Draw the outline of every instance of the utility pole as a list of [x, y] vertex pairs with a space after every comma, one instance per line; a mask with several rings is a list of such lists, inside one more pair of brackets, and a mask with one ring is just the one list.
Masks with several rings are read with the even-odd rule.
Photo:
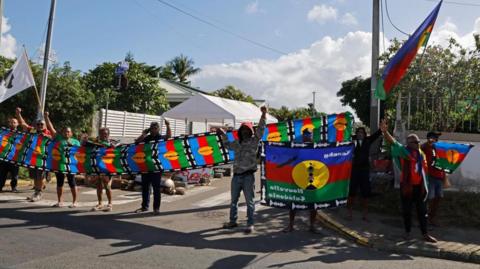
[[56, 0], [51, 0], [51, 4], [49, 17], [48, 26], [47, 37], [45, 47], [43, 63], [43, 68], [42, 81], [40, 93], [40, 102], [37, 114], [37, 118], [41, 119], [43, 116], [45, 105], [46, 93], [48, 77], [48, 70], [49, 58], [51, 42], [51, 38], [53, 26], [54, 16], [55, 12]]
[[313, 103], [312, 101], [313, 105], [314, 110], [315, 109], [316, 99], [316, 92], [314, 91], [312, 92], [313, 96]]
[[377, 84], [377, 78], [379, 67], [378, 61], [379, 55], [379, 14], [380, 0], [373, 0], [373, 9], [372, 32], [372, 57], [371, 78], [370, 117], [370, 130], [374, 131], [378, 129], [379, 125], [380, 104], [379, 100], [375, 98], [374, 94]]
[[1, 36], [2, 32], [3, 14], [3, 0], [0, 0], [0, 48], [1, 46]]

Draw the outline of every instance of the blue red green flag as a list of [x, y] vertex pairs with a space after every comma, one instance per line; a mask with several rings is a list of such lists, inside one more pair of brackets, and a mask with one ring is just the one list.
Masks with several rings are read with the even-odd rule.
[[473, 146], [469, 144], [462, 144], [443, 142], [435, 142], [434, 147], [435, 156], [433, 165], [437, 168], [443, 170], [448, 173], [453, 173], [460, 165], [466, 157], [468, 153]]
[[413, 60], [421, 47], [426, 47], [442, 3], [442, 0], [435, 8], [404, 44], [386, 66], [380, 79], [378, 80], [375, 92], [375, 97], [381, 100], [385, 100], [390, 93], [393, 87], [394, 87], [398, 84], [405, 74], [410, 64]]
[[263, 203], [271, 206], [295, 209], [313, 209], [333, 207], [345, 204], [348, 194], [352, 162], [352, 144], [342, 146], [324, 147], [294, 147], [285, 142], [283, 146], [277, 145], [265, 145], [264, 174], [265, 181], [262, 184], [262, 197]]

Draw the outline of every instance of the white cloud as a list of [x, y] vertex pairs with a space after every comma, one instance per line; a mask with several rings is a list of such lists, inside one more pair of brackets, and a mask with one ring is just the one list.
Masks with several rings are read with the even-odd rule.
[[16, 40], [12, 35], [8, 33], [10, 31], [11, 27], [8, 23], [8, 19], [4, 17], [2, 17], [2, 29], [1, 38], [0, 55], [1, 55], [8, 58], [15, 58], [16, 56], [16, 51], [17, 47]]
[[354, 26], [358, 25], [358, 21], [354, 15], [350, 13], [347, 12], [342, 16], [341, 23], [345, 25]]
[[[371, 33], [361, 31], [351, 32], [340, 38], [334, 38], [327, 36], [313, 43], [310, 47], [285, 55], [273, 60], [253, 59], [240, 62], [202, 66], [202, 72], [192, 78], [192, 84], [206, 90], [216, 90], [228, 85], [234, 85], [256, 98], [265, 99], [273, 107], [279, 107], [285, 105], [291, 108], [298, 107], [304, 107], [312, 101], [312, 92], [316, 91], [316, 104], [318, 110], [329, 113], [352, 110], [348, 107], [343, 107], [336, 95], [341, 86], [341, 82], [358, 76], [369, 77], [371, 65]], [[459, 35], [457, 26], [449, 20], [441, 25], [437, 25], [432, 34], [431, 42], [445, 46], [450, 36], [454, 37], [464, 46], [473, 48], [474, 44], [473, 33], [480, 33], [480, 17], [473, 24], [473, 30], [463, 35]], [[385, 43], [386, 47], [390, 45], [387, 39]]]
[[254, 14], [260, 12], [258, 11], [262, 11], [259, 8], [259, 4], [258, 0], [253, 2], [252, 2], [247, 5], [245, 9], [245, 12], [248, 14]]
[[447, 20], [441, 25], [436, 25], [432, 33], [431, 40], [431, 44], [438, 44], [445, 47], [448, 46], [448, 42], [450, 38], [455, 38], [459, 44], [466, 48], [473, 49], [475, 48], [475, 43], [473, 35], [476, 34], [480, 34], [480, 16], [475, 21], [473, 26], [473, 30], [463, 35], [458, 35], [458, 28], [451, 18], [447, 18]]
[[337, 18], [337, 10], [333, 7], [325, 5], [315, 5], [308, 13], [307, 17], [309, 21], [314, 21], [322, 24], [323, 23], [330, 20], [336, 20]]
[[327, 36], [314, 43], [308, 48], [281, 57], [275, 60], [254, 59], [236, 63], [210, 65], [202, 67], [202, 72], [192, 78], [192, 84], [203, 89], [215, 90], [230, 84], [239, 88], [256, 98], [266, 99], [271, 106], [278, 107], [285, 105], [292, 108], [305, 106], [312, 101], [312, 92], [316, 90], [316, 105], [318, 110], [330, 113], [351, 110], [349, 107], [342, 107], [336, 95], [341, 86], [341, 82], [359, 75], [368, 76], [370, 71], [371, 55], [371, 34], [366, 32], [359, 31], [348, 33], [345, 37], [336, 39]]

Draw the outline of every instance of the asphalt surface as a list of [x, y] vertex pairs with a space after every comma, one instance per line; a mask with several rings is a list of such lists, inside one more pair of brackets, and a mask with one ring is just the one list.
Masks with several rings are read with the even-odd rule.
[[131, 213], [140, 206], [140, 193], [114, 190], [114, 208], [112, 212], [91, 212], [90, 208], [96, 204], [95, 189], [80, 187], [80, 207], [71, 209], [67, 207], [71, 198], [68, 187], [65, 187], [65, 208], [50, 208], [56, 202], [55, 184], [49, 184], [43, 201], [38, 203], [26, 202], [25, 197], [31, 192], [28, 187], [20, 187], [21, 193], [0, 192], [0, 268], [190, 268], [379, 268], [480, 268], [479, 265], [380, 252], [353, 244], [332, 231], [320, 227], [320, 234], [308, 233], [308, 212], [297, 213], [295, 232], [286, 234], [281, 231], [288, 223], [288, 213], [284, 210], [257, 206], [255, 233], [248, 235], [243, 234], [246, 211], [243, 201], [239, 210], [240, 226], [233, 231], [220, 229], [223, 222], [228, 220], [229, 194], [229, 178], [212, 181], [212, 185], [189, 188], [185, 196], [174, 196], [162, 195], [161, 216], [154, 216], [149, 212], [138, 214]]

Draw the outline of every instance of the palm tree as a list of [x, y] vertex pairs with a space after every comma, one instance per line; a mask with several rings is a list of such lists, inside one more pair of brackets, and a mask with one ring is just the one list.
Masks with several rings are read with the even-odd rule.
[[181, 55], [174, 58], [168, 62], [167, 63], [165, 68], [170, 70], [169, 71], [174, 75], [175, 80], [179, 81], [181, 83], [186, 84], [190, 84], [190, 82], [186, 79], [190, 76], [199, 72], [201, 68], [195, 68], [193, 67], [194, 63], [193, 59], [187, 57], [182, 54]]

